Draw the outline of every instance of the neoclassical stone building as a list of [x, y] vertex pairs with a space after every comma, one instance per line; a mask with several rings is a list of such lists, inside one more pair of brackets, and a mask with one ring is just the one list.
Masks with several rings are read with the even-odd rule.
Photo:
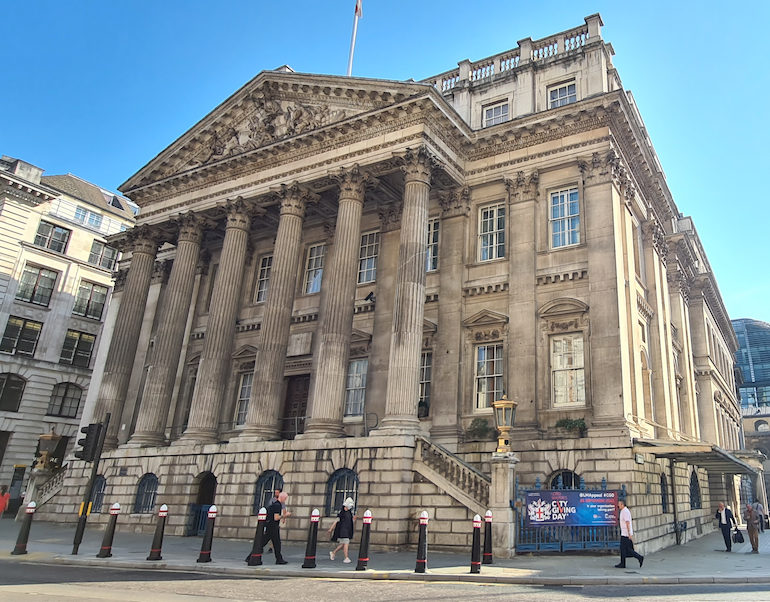
[[[112, 415], [103, 470], [107, 498], [131, 509], [121, 521], [130, 528], [152, 529], [155, 504], [172, 506], [171, 530], [195, 534], [200, 506], [218, 503], [220, 535], [251, 538], [266, 488], [283, 479], [296, 517], [286, 526], [289, 539], [302, 540], [312, 507], [330, 515], [348, 493], [376, 516], [372, 542], [393, 547], [410, 543], [420, 510], [431, 512], [431, 544], [466, 546], [472, 514], [494, 508], [501, 552], [511, 551], [513, 465], [522, 485], [551, 484], [625, 487], [647, 550], [673, 544], [687, 521], [689, 537], [711, 530], [713, 496], [735, 495], [734, 475], [753, 470], [726, 450], [738, 449], [740, 416], [731, 369], [735, 337], [693, 222], [679, 213], [636, 105], [612, 65], [613, 48], [602, 39], [598, 14], [579, 27], [538, 41], [523, 39], [515, 49], [416, 83], [295, 73], [288, 67], [260, 73], [120, 187], [143, 210], [137, 227], [113, 239], [125, 252], [115, 297], [112, 337], [97, 391], [89, 400], [89, 420]], [[513, 444], [518, 461], [490, 457], [495, 446], [482, 427], [493, 424], [491, 403], [505, 393], [518, 402]], [[57, 518], [71, 517], [85, 485], [83, 466], [73, 461], [65, 487], [50, 505]], [[585, 422], [585, 429], [564, 430], [564, 419]]]

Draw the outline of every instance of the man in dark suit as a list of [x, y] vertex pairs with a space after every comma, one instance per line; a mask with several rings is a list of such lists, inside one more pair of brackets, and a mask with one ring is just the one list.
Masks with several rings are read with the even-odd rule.
[[718, 505], [718, 510], [715, 515], [715, 518], [719, 521], [719, 525], [725, 542], [727, 552], [731, 552], [732, 543], [731, 536], [731, 524], [737, 527], [737, 524], [730, 509], [726, 507], [724, 503], [720, 502]]

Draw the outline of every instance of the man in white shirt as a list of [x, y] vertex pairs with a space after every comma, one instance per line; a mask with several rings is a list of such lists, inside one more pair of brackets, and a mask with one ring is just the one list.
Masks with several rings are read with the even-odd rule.
[[623, 500], [619, 500], [618, 505], [620, 512], [619, 520], [621, 529], [620, 548], [621, 559], [619, 564], [615, 565], [615, 568], [626, 568], [626, 558], [630, 556], [637, 559], [641, 569], [645, 557], [635, 552], [633, 544], [633, 530], [632, 517], [630, 511]]
[[719, 522], [720, 530], [721, 530], [726, 547], [726, 552], [731, 552], [731, 524], [737, 527], [737, 524], [731, 510], [725, 506], [724, 502], [719, 502], [717, 511], [715, 517]]

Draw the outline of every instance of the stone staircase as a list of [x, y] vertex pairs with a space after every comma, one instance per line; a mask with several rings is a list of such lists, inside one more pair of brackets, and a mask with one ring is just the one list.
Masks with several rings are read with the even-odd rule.
[[30, 499], [35, 501], [38, 509], [50, 500], [61, 491], [67, 472], [68, 465], [64, 465], [59, 469], [46, 481], [39, 483], [36, 478], [34, 485], [27, 488], [32, 490], [28, 496]]
[[491, 478], [465, 462], [442, 446], [423, 437], [417, 436], [416, 443], [413, 470], [435, 485], [451, 497], [474, 513], [483, 516], [488, 507]]

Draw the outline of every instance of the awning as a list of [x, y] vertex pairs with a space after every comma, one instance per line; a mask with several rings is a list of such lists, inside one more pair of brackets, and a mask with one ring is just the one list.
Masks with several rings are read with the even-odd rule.
[[635, 451], [641, 453], [651, 453], [658, 458], [669, 458], [679, 462], [683, 462], [703, 468], [713, 473], [736, 474], [757, 474], [758, 470], [732, 454], [712, 444], [691, 442], [682, 442], [653, 439], [634, 439]]

